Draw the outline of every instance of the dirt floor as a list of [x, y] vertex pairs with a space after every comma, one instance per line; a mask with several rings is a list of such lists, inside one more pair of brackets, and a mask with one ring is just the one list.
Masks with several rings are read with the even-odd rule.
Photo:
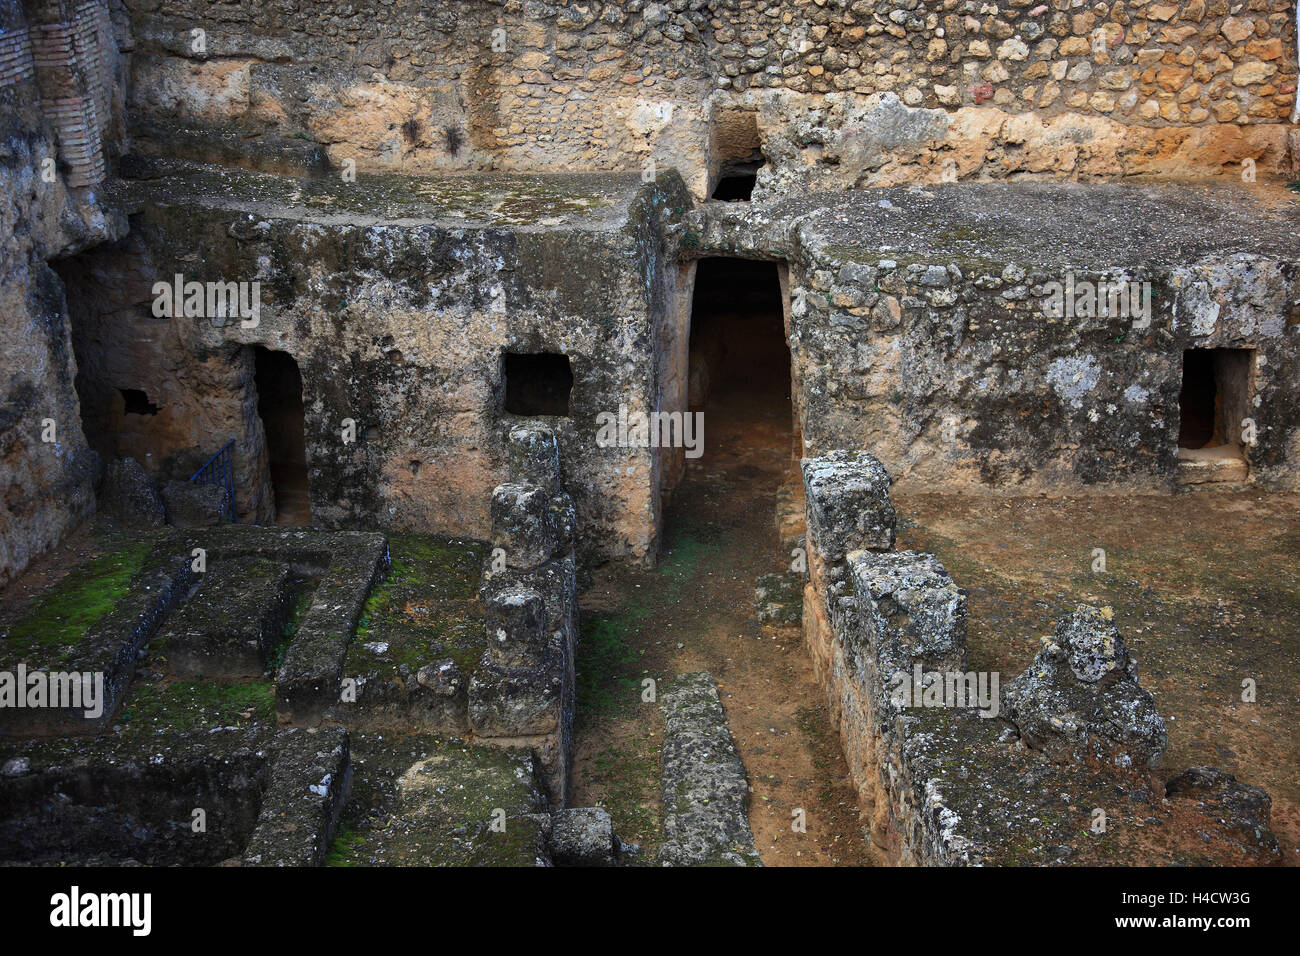
[[[1112, 606], [1123, 637], [1139, 663], [1139, 681], [1152, 693], [1168, 727], [1169, 741], [1162, 772], [1166, 778], [1197, 764], [1217, 766], [1269, 791], [1273, 799], [1272, 826], [1289, 864], [1300, 864], [1300, 583], [1294, 577], [1300, 549], [1300, 500], [1293, 496], [1204, 491], [1172, 495], [1004, 498], [982, 495], [894, 494], [900, 527], [898, 547], [934, 552], [969, 595], [968, 644], [972, 669], [1001, 671], [1004, 681], [1024, 669], [1060, 613], [1078, 602]], [[1256, 702], [1242, 702], [1244, 681], [1254, 681]]]
[[[777, 627], [757, 624], [753, 586], [760, 575], [787, 567], [791, 559], [780, 546], [774, 521], [777, 486], [798, 471], [791, 454], [790, 404], [779, 397], [733, 393], [705, 407], [706, 452], [692, 463], [666, 510], [661, 562], [655, 570], [605, 569], [582, 595], [582, 642], [579, 652], [574, 806], [606, 805], [622, 838], [652, 846], [658, 838], [660, 716], [657, 704], [643, 701], [643, 680], [705, 669], [714, 676], [752, 788], [750, 819], [757, 846], [766, 865], [859, 865], [877, 863], [859, 820], [856, 796], [797, 626]], [[807, 832], [792, 830], [793, 812], [803, 809]]]

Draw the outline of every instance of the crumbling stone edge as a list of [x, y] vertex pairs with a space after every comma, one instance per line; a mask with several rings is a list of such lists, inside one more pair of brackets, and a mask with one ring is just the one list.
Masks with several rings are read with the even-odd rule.
[[512, 427], [507, 436], [509, 480], [495, 488], [491, 502], [491, 550], [484, 564], [480, 594], [486, 617], [487, 648], [468, 688], [468, 720], [474, 737], [492, 745], [531, 749], [551, 808], [565, 807], [569, 793], [575, 689], [575, 650], [578, 628], [578, 613], [575, 547], [576, 517], [573, 501], [562, 485], [559, 447], [555, 431], [544, 421], [527, 420]]
[[[1087, 767], [1122, 790], [1159, 765], [1169, 737], [1151, 694], [1138, 684], [1137, 669], [1108, 608], [1077, 607], [1062, 616], [1027, 669], [1001, 688], [990, 678], [983, 687], [966, 668], [967, 597], [933, 555], [895, 550], [895, 513], [888, 494], [892, 480], [878, 460], [865, 451], [838, 451], [801, 462], [807, 498], [809, 576], [804, 595], [803, 635], [840, 736], [853, 781], [870, 821], [870, 836], [895, 863], [924, 865], [1045, 864], [1065, 862], [1072, 854], [1059, 825], [1048, 824], [1033, 791], [1044, 788], [1058, 794], [1080, 782], [1071, 768]], [[1211, 769], [1195, 768], [1170, 782], [1168, 794], [1195, 793], [1204, 808], [1233, 811], [1213, 815], [1228, 827], [1227, 843], [1263, 863], [1278, 859], [1277, 842], [1268, 828], [1269, 795]], [[973, 693], [969, 700], [917, 705], [930, 675], [962, 675]], [[1017, 767], [1005, 766], [1014, 753]]]

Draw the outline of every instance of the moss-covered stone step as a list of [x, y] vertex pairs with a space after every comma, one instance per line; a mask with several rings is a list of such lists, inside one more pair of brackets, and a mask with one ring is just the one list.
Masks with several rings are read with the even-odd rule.
[[329, 718], [356, 728], [416, 730], [446, 734], [468, 734], [466, 690], [480, 663], [486, 644], [482, 607], [477, 596], [480, 568], [487, 546], [478, 541], [399, 533], [390, 538], [391, 570], [375, 587], [364, 604], [354, 639], [347, 650], [341, 674], [353, 693], [339, 696], [329, 711]]

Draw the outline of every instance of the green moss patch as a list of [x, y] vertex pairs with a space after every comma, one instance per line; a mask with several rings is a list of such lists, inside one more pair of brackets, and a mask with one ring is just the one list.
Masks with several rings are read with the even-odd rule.
[[119, 715], [117, 722], [123, 732], [145, 733], [170, 732], [253, 725], [275, 726], [275, 700], [273, 684], [269, 681], [229, 682], [211, 679], [163, 681], [138, 681]]
[[124, 545], [91, 560], [69, 574], [38, 598], [3, 635], [7, 659], [51, 666], [66, 660], [91, 627], [107, 614], [128, 591], [131, 580], [142, 568], [154, 542], [142, 541]]
[[[418, 535], [400, 534], [390, 536], [391, 569], [387, 577], [372, 592], [365, 603], [346, 664], [347, 673], [370, 673], [379, 665], [382, 669], [410, 673], [438, 658], [451, 657], [467, 678], [475, 671], [486, 645], [482, 609], [477, 594], [481, 569], [488, 549], [483, 542]], [[388, 645], [378, 656], [373, 648]]]
[[639, 740], [624, 739], [611, 744], [594, 757], [587, 772], [589, 782], [595, 789], [599, 802], [610, 814], [614, 830], [624, 841], [638, 844], [642, 849], [641, 859], [653, 859], [653, 850], [663, 841], [660, 804], [661, 744], [657, 737], [649, 737]]
[[626, 714], [639, 700], [640, 682], [647, 673], [640, 663], [643, 652], [636, 647], [633, 638], [651, 617], [651, 612], [643, 606], [633, 605], [607, 616], [589, 616], [582, 619], [576, 666], [577, 697], [580, 704], [578, 718], [579, 724], [592, 719]]

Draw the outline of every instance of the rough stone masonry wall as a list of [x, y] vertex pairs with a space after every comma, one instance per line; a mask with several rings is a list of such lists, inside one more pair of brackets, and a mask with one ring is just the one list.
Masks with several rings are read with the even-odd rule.
[[[439, 5], [243, 0], [215, 5], [193, 0], [127, 0], [140, 41], [133, 62], [133, 109], [141, 125], [220, 127], [323, 142], [334, 161], [392, 169], [635, 169], [648, 160], [679, 168], [695, 195], [704, 196], [729, 150], [725, 130], [738, 112], [752, 112], [769, 163], [760, 174], [760, 192], [958, 178], [1105, 178], [1143, 173], [1170, 176], [1237, 175], [1245, 158], [1277, 173], [1295, 160], [1286, 120], [1294, 103], [1296, 72], [1294, 10], [1290, 0], [1213, 0], [1100, 2], [1015, 0], [1001, 5], [955, 0], [705, 0], [543, 3], [538, 0], [479, 0]], [[204, 30], [204, 52], [194, 50], [194, 29]]]
[[[1184, 348], [1250, 348], [1250, 414], [1259, 434], [1244, 451], [1256, 482], [1281, 489], [1295, 487], [1300, 456], [1300, 408], [1294, 383], [1300, 378], [1300, 355], [1290, 303], [1300, 298], [1289, 264], [1245, 253], [1168, 268], [1071, 270], [1078, 282], [1148, 281], [1153, 285], [1151, 327], [1135, 331], [1133, 320], [1119, 316], [1056, 318], [1044, 314], [1041, 290], [1060, 273], [1049, 267], [896, 260], [885, 250], [869, 261], [824, 259], [809, 269], [797, 364], [804, 374], [805, 442], [810, 451], [864, 443], [877, 448], [911, 483], [928, 485], [1169, 487], [1176, 476], [1179, 441], [1179, 404]], [[1233, 440], [1242, 423], [1232, 422]]]
[[[1121, 856], [1136, 846], [1146, 864], [1187, 863], [1188, 853], [1176, 845], [1150, 845], [1123, 817], [1122, 806], [1135, 807], [1140, 818], [1165, 812], [1187, 777], [1224, 782], [1221, 771], [1196, 768], [1165, 785], [1151, 772], [1160, 765], [1169, 737], [1152, 695], [1139, 684], [1137, 662], [1130, 655], [1109, 608], [1076, 607], [1058, 617], [1054, 631], [1023, 673], [1006, 683], [966, 670], [967, 597], [933, 555], [894, 551], [895, 514], [889, 497], [890, 476], [870, 453], [839, 451], [802, 461], [807, 506], [810, 579], [804, 591], [804, 634], [867, 819], [871, 837], [895, 862], [922, 865], [1040, 865], [1092, 860], [1087, 820], [1092, 807], [1112, 808], [1114, 826], [1105, 836], [1107, 853]], [[1220, 861], [1267, 863], [1280, 859], [1277, 841], [1269, 830], [1269, 796], [1260, 789], [1225, 779], [1240, 791], [1193, 824], [1203, 847]], [[959, 676], [983, 683], [983, 700], [936, 691]], [[1232, 801], [1260, 812], [1222, 811]]]
[[806, 48], [806, 67], [781, 85], [825, 93], [818, 98], [750, 94], [746, 101], [760, 106], [760, 125], [771, 167], [760, 172], [760, 185], [781, 193], [806, 185], [827, 187], [975, 178], [1103, 179], [1138, 174], [1180, 178], [1223, 172], [1236, 176], [1249, 158], [1264, 171], [1281, 172], [1296, 162], [1296, 136], [1286, 121], [1294, 103], [1296, 82], [1294, 5], [1287, 0], [1083, 3], [1078, 0], [1015, 0], [1002, 4], [901, 0], [894, 2], [803, 5], [807, 22], [796, 15], [787, 29], [799, 48]]
[[46, 108], [55, 97], [79, 90], [97, 94], [107, 105], [120, 95], [111, 70], [97, 75], [100, 85], [87, 89], [81, 63], [42, 54], [39, 64], [33, 50], [33, 32], [41, 35], [41, 27], [71, 31], [79, 15], [96, 17], [86, 4], [26, 4], [8, 0], [0, 4], [0, 236], [0, 338], [4, 343], [0, 368], [0, 586], [8, 582], [32, 560], [93, 511], [99, 463], [84, 439], [73, 382], [76, 371], [63, 286], [48, 262], [121, 233], [126, 224], [104, 210], [85, 176], [94, 169], [80, 161], [96, 153], [103, 124], [81, 132], [96, 135], [80, 145], [91, 153], [73, 151], [69, 127]]
[[[641, 4], [564, 4], [490, 0], [437, 4], [409, 0], [387, 3], [300, 2], [284, 0], [211, 4], [198, 0], [128, 0], [139, 39], [134, 65], [133, 107], [137, 120], [268, 132], [284, 138], [303, 135], [326, 145], [336, 165], [353, 158], [359, 167], [409, 171], [498, 168], [541, 172], [638, 169], [653, 154], [661, 167], [697, 168], [705, 131], [707, 52], [696, 27], [677, 13]], [[192, 29], [206, 30], [206, 53], [192, 51]]]

